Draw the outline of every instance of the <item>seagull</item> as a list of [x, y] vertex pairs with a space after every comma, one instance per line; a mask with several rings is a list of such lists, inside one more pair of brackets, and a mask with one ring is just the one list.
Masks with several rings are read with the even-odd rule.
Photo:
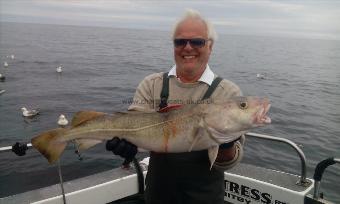
[[4, 82], [6, 78], [5, 76], [0, 73], [0, 82]]
[[13, 53], [10, 57], [12, 60], [15, 59], [15, 55]]
[[0, 95], [4, 93], [6, 90], [1, 89], [0, 91]]
[[4, 65], [4, 67], [8, 67], [8, 64], [5, 60]]
[[37, 110], [28, 110], [24, 107], [22, 107], [21, 110], [24, 117], [33, 117], [39, 114], [39, 111]]
[[58, 122], [57, 122], [59, 126], [63, 127], [67, 125], [68, 124], [68, 120], [66, 118], [62, 113], [59, 117]]
[[57, 74], [58, 73], [61, 73], [62, 71], [62, 66], [58, 66], [56, 69]]
[[263, 74], [259, 74], [259, 73], [255, 76], [260, 79], [265, 79], [265, 75]]

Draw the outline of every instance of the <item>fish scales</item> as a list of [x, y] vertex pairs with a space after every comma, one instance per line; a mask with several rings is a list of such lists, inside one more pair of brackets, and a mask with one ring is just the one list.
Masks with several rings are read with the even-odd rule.
[[[198, 125], [200, 117], [198, 117], [196, 112], [192, 111], [192, 108], [186, 108], [186, 109], [175, 111], [171, 114], [163, 113], [165, 114], [151, 113], [137, 113], [127, 114], [123, 113], [112, 115], [105, 115], [94, 120], [90, 121], [86, 124], [78, 128], [72, 129], [65, 135], [64, 140], [66, 141], [81, 138], [90, 138], [96, 135], [98, 139], [106, 140], [115, 137], [123, 138], [139, 146], [145, 146], [145, 148], [160, 152], [166, 152], [170, 151], [175, 152], [181, 152], [186, 150], [175, 144], [186, 142], [184, 141], [190, 142], [186, 137], [192, 134], [194, 130]], [[144, 144], [146, 139], [151, 142], [148, 144]]]

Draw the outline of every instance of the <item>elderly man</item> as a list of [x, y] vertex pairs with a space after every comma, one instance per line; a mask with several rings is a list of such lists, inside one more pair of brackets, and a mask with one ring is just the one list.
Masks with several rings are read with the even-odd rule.
[[[211, 98], [212, 100], [222, 98], [228, 98], [241, 95], [239, 87], [230, 81], [218, 77], [213, 73], [208, 64], [209, 58], [216, 38], [216, 34], [211, 23], [202, 17], [199, 12], [192, 10], [188, 10], [185, 14], [175, 25], [173, 33], [174, 57], [176, 63], [169, 72], [152, 74], [148, 76], [139, 84], [134, 97], [134, 102], [129, 108], [129, 110], [145, 111], [158, 110], [174, 103], [194, 103], [204, 98]], [[223, 171], [230, 168], [239, 162], [243, 151], [241, 142], [236, 141], [220, 146], [218, 155], [212, 169], [210, 168], [207, 150], [184, 153], [163, 153], [151, 152], [148, 173], [146, 179], [146, 186], [145, 199], [147, 204], [178, 204], [201, 203], [222, 204], [224, 199], [224, 175]], [[114, 140], [107, 143], [107, 149], [112, 150], [117, 154], [129, 159], [136, 154], [135, 146], [125, 141], [118, 141], [116, 137]]]

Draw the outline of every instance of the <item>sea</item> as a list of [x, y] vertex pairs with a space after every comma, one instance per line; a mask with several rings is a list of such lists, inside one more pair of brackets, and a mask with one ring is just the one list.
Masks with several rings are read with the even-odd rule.
[[[0, 147], [12, 146], [15, 142], [28, 143], [32, 137], [43, 131], [57, 127], [57, 120], [60, 114], [64, 114], [70, 121], [74, 113], [83, 110], [92, 110], [110, 113], [117, 111], [125, 111], [129, 105], [127, 101], [132, 98], [140, 81], [151, 73], [168, 71], [174, 64], [172, 43], [169, 31], [145, 30], [137, 29], [18, 23], [0, 22], [0, 72], [7, 79], [0, 83], [0, 89], [7, 90], [0, 95]], [[340, 158], [340, 41], [319, 39], [310, 39], [221, 34], [214, 45], [209, 64], [212, 70], [220, 76], [230, 80], [239, 85], [245, 95], [269, 97], [272, 105], [269, 115], [272, 119], [272, 125], [252, 130], [254, 132], [289, 139], [298, 145], [305, 154], [307, 163], [307, 177], [311, 178], [318, 162], [330, 157]], [[0, 198], [53, 184], [59, 183], [57, 166], [48, 164], [46, 159], [33, 149], [29, 149], [24, 156], [20, 157], [9, 151], [0, 152]], [[243, 162], [294, 174], [301, 174], [301, 165], [299, 157], [289, 145], [247, 137]], [[104, 149], [106, 144], [100, 144], [82, 153], [80, 160], [73, 147], [69, 146], [60, 161], [64, 182], [121, 166], [123, 160]], [[325, 198], [340, 204], [340, 163], [327, 168], [322, 178], [321, 189]], [[40, 115], [31, 119], [22, 118], [21, 107], [40, 110]], [[63, 67], [63, 73], [55, 72], [58, 65]], [[258, 74], [265, 76], [259, 79]], [[139, 158], [146, 156], [139, 154]], [[8, 66], [3, 66], [6, 61]]]

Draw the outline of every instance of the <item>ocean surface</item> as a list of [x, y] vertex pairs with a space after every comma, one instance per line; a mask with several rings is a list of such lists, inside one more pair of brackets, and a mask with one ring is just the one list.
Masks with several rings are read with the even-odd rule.
[[[57, 127], [56, 121], [61, 113], [69, 119], [79, 110], [93, 110], [105, 112], [124, 111], [129, 106], [124, 101], [132, 98], [139, 82], [146, 76], [155, 72], [168, 71], [174, 63], [170, 33], [164, 31], [90, 27], [8, 23], [0, 23], [0, 73], [6, 76], [6, 82], [0, 82], [0, 88], [7, 91], [0, 95], [0, 146], [9, 146], [17, 142], [29, 142], [33, 136], [45, 130]], [[316, 163], [331, 156], [340, 157], [340, 41], [228, 35], [220, 35], [214, 47], [209, 65], [217, 74], [238, 84], [245, 95], [267, 96], [273, 104], [269, 114], [272, 119], [272, 125], [252, 131], [289, 139], [298, 144], [307, 157], [308, 177], [312, 177]], [[25, 156], [19, 157], [10, 152], [0, 152], [0, 197], [2, 197], [53, 184], [58, 183], [58, 174], [56, 165], [49, 165], [45, 159], [34, 150], [29, 150]], [[293, 149], [286, 145], [247, 137], [243, 162], [296, 174], [300, 174], [300, 161]], [[106, 151], [103, 143], [81, 154], [83, 159], [79, 160], [72, 147], [68, 147], [61, 160], [62, 170], [65, 181], [121, 166], [122, 160]], [[321, 190], [326, 198], [334, 202], [340, 203], [340, 165], [333, 165], [326, 170], [321, 185]], [[38, 108], [42, 113], [34, 119], [23, 119], [20, 108], [24, 106], [30, 108]], [[61, 74], [56, 73], [56, 67], [62, 65], [64, 70]], [[258, 79], [256, 74], [265, 74], [265, 79]], [[8, 67], [2, 66], [6, 60]]]

